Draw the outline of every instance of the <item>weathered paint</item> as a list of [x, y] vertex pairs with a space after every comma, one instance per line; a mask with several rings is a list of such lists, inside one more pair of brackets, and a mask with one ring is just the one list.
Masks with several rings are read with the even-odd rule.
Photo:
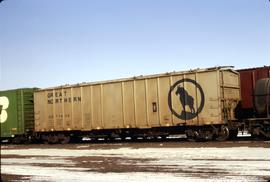
[[38, 90], [34, 93], [35, 107], [35, 128], [37, 132], [50, 131], [85, 130], [128, 128], [144, 128], [174, 126], [183, 124], [190, 125], [224, 124], [229, 119], [233, 119], [233, 109], [240, 98], [239, 79], [239, 74], [231, 69], [212, 68], [212, 69], [197, 70], [185, 72], [176, 72], [156, 75], [135, 77], [133, 78], [67, 86]]
[[256, 83], [257, 80], [264, 78], [270, 78], [270, 66], [264, 66], [266, 67], [262, 67], [246, 69], [238, 70], [239, 74], [240, 72], [241, 89], [242, 107], [245, 109], [253, 108], [254, 105], [253, 100], [253, 96]]
[[16, 135], [23, 134], [24, 134], [29, 131], [33, 131], [34, 127], [34, 115], [33, 92], [34, 89], [29, 88], [31, 89], [18, 89], [14, 90], [0, 91], [0, 95], [1, 115], [0, 119], [1, 127], [1, 137], [12, 137]]

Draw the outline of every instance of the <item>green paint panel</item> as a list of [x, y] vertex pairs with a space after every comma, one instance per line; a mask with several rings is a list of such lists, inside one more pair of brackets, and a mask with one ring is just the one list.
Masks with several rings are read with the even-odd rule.
[[30, 132], [34, 130], [34, 112], [33, 95], [34, 89], [32, 88], [28, 88], [26, 89], [18, 89], [14, 90], [0, 91], [0, 113], [1, 133], [1, 137], [5, 138], [8, 137], [12, 137], [16, 135], [24, 134], [28, 132]]

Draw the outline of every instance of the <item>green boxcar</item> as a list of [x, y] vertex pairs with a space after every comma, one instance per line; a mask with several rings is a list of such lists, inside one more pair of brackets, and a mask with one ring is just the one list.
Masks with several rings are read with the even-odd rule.
[[33, 88], [23, 88], [25, 89], [8, 90], [4, 91], [0, 91], [0, 112], [1, 134], [1, 138], [7, 138], [14, 137], [18, 135], [22, 135], [31, 133], [34, 129], [34, 112], [33, 93], [35, 89]]

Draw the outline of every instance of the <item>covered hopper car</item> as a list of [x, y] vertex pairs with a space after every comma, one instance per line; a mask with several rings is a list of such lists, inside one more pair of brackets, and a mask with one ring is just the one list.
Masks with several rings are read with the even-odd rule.
[[210, 139], [215, 138], [219, 140], [224, 140], [228, 138], [230, 133], [236, 135], [237, 129], [230, 120], [234, 120], [234, 109], [240, 99], [240, 85], [239, 74], [235, 71], [229, 68], [212, 68], [188, 71], [136, 77], [125, 79], [57, 87], [37, 90], [34, 94], [35, 120], [35, 132], [39, 134], [43, 141], [50, 143], [67, 143], [73, 136], [80, 137], [87, 136], [93, 139], [97, 137], [114, 138], [118, 137], [122, 138], [129, 137], [153, 137], [158, 136], [165, 137], [171, 134], [186, 133], [189, 139]]

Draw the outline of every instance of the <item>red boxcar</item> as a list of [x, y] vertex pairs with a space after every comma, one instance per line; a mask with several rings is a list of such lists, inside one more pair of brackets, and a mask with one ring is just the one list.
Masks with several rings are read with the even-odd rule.
[[263, 67], [259, 67], [255, 68], [245, 69], [238, 70], [239, 74], [240, 73], [241, 91], [242, 104], [242, 108], [249, 112], [250, 110], [252, 113], [253, 103], [253, 94], [255, 86], [257, 80], [264, 78], [269, 78], [270, 76], [270, 66], [265, 66]]

